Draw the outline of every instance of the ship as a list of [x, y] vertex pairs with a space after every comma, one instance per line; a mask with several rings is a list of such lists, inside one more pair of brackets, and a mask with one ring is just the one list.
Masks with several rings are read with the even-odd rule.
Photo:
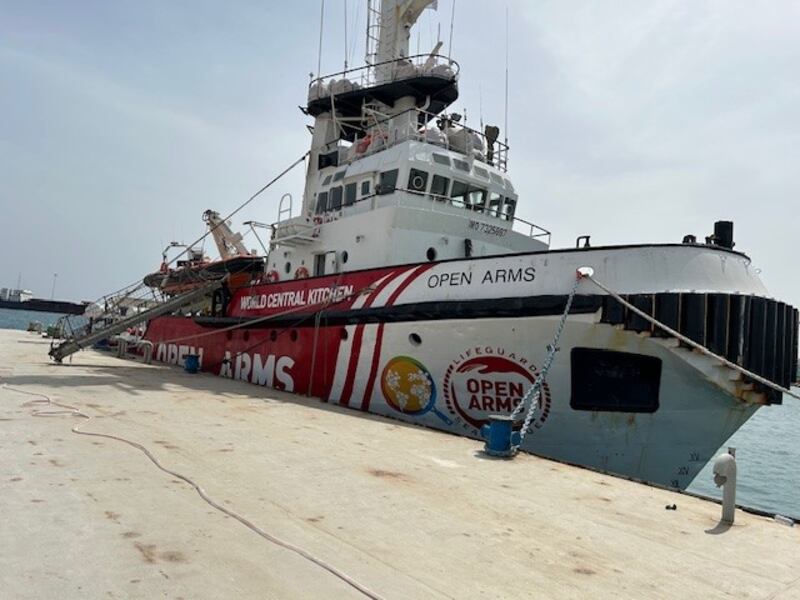
[[84, 311], [88, 303], [77, 303], [69, 301], [48, 299], [34, 297], [33, 292], [30, 290], [19, 288], [0, 288], [0, 308], [6, 309], [56, 313], [74, 315], [81, 315]]
[[477, 439], [493, 415], [512, 415], [525, 434], [520, 451], [684, 490], [725, 441], [760, 408], [778, 404], [797, 370], [798, 310], [770, 296], [749, 257], [735, 247], [733, 223], [720, 219], [704, 240], [676, 236], [676, 242], [592, 246], [588, 237], [567, 248], [551, 248], [550, 231], [516, 215], [521, 198], [509, 173], [509, 147], [496, 125], [472, 130], [452, 107], [459, 94], [459, 64], [437, 45], [424, 55], [409, 54], [409, 36], [423, 11], [436, 8], [434, 0], [374, 0], [369, 3], [365, 66], [311, 78], [303, 111], [313, 121], [301, 207], [297, 215], [282, 209], [272, 225], [263, 275], [243, 283], [225, 279], [209, 288], [206, 309], [150, 317], [144, 335], [158, 362], [178, 364], [195, 355], [203, 371]]
[[7, 309], [32, 311], [74, 315], [82, 315], [87, 307], [89, 303], [78, 303], [65, 300], [56, 300], [32, 297], [23, 301], [0, 299], [0, 308]]

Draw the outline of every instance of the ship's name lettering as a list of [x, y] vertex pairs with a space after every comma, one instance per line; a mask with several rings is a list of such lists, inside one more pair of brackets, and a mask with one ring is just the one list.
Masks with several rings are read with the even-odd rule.
[[466, 387], [470, 395], [468, 408], [472, 410], [503, 411], [511, 412], [520, 401], [524, 391], [522, 383], [510, 381], [500, 381], [470, 378], [466, 382]]
[[335, 302], [340, 301], [353, 294], [353, 286], [335, 286], [333, 287], [323, 287], [304, 290], [291, 290], [266, 294], [243, 296], [240, 301], [240, 310], [255, 310], [267, 308], [289, 308], [317, 304], [330, 301]]
[[262, 355], [257, 353], [251, 354], [245, 352], [237, 353], [233, 357], [230, 351], [226, 350], [224, 359], [221, 363], [219, 375], [222, 376], [272, 388], [276, 388], [290, 392], [294, 391], [294, 380], [291, 371], [295, 364], [295, 360], [288, 356]]
[[[530, 266], [528, 267], [486, 269], [476, 281], [483, 285], [485, 284], [528, 282], [535, 281], [536, 273], [535, 267]], [[465, 271], [453, 271], [455, 272], [437, 273], [431, 274], [427, 279], [427, 284], [428, 288], [433, 289], [443, 287], [456, 287], [460, 286], [471, 285], [473, 281], [473, 273]]]
[[202, 369], [202, 363], [204, 348], [185, 345], [167, 344], [157, 344], [155, 360], [177, 365], [183, 365], [185, 358], [188, 354], [198, 355], [199, 359], [199, 363]]

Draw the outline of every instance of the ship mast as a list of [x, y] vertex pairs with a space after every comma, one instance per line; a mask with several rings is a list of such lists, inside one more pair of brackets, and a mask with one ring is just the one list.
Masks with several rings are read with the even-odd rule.
[[[409, 55], [410, 30], [426, 8], [436, 7], [436, 0], [368, 0], [366, 38], [366, 77], [363, 83], [366, 90], [392, 81], [404, 61]], [[336, 106], [336, 95], [333, 90], [329, 90], [331, 99], [321, 112], [315, 114], [304, 195], [303, 200], [303, 214], [311, 215], [320, 164], [326, 163], [326, 156], [337, 150], [337, 144], [341, 138], [342, 130], [339, 121], [342, 117]], [[410, 121], [417, 117], [407, 111], [417, 105], [414, 96], [400, 98], [387, 108], [388, 115], [397, 115], [405, 112], [409, 124], [395, 123], [394, 127], [407, 127], [416, 125]], [[310, 97], [323, 93], [325, 78], [318, 72], [311, 85]], [[350, 72], [346, 72], [338, 82], [332, 77], [329, 85], [345, 82]], [[338, 164], [338, 157], [333, 157], [333, 164]]]
[[[368, 59], [368, 64], [379, 65], [376, 69], [375, 77], [377, 84], [391, 79], [395, 66], [391, 61], [395, 61], [409, 56], [410, 30], [424, 10], [431, 5], [435, 6], [436, 0], [369, 0], [367, 37]], [[377, 40], [371, 39], [376, 28], [379, 32]], [[371, 41], [373, 45], [372, 62], [369, 61]], [[379, 18], [377, 26], [369, 20]]]

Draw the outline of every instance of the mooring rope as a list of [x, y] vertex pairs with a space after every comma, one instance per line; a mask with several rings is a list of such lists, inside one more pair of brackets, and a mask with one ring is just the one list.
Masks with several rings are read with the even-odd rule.
[[529, 406], [520, 433], [520, 446], [529, 431], [536, 409], [541, 407], [540, 400], [543, 386], [548, 372], [559, 349], [558, 343], [565, 326], [571, 307], [579, 285], [583, 279], [587, 279], [631, 311], [663, 330], [671, 336], [707, 356], [759, 383], [771, 389], [796, 399], [800, 399], [800, 395], [718, 355], [705, 347], [656, 319], [629, 302], [620, 295], [593, 277], [593, 270], [589, 267], [581, 267], [576, 272], [576, 279], [568, 296], [566, 305], [558, 324], [552, 343], [547, 346], [547, 353], [542, 368], [533, 383], [528, 389], [510, 416], [515, 419], [522, 413], [529, 402]]
[[713, 352], [707, 348], [675, 330], [638, 308], [595, 278], [592, 273], [587, 273], [583, 276], [593, 283], [628, 309], [652, 324], [660, 328], [671, 336], [682, 342], [708, 357], [716, 360], [725, 366], [736, 371], [753, 380], [773, 390], [800, 400], [800, 396], [789, 389], [783, 387]]
[[[303, 161], [312, 152], [309, 150], [287, 167], [269, 181], [225, 217], [216, 225], [207, 229], [203, 234], [192, 243], [187, 245], [185, 249], [166, 263], [167, 265], [171, 265], [179, 258], [188, 252], [190, 248], [202, 241], [223, 223], [229, 220], [238, 213], [269, 188]], [[136, 281], [102, 298], [112, 297], [136, 285], [141, 284], [141, 280]]]

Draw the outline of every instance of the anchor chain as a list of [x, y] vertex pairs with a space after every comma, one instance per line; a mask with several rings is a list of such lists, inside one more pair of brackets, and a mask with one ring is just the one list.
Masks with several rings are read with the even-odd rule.
[[558, 344], [563, 331], [575, 296], [579, 285], [587, 273], [577, 270], [575, 276], [575, 281], [568, 296], [564, 312], [561, 316], [552, 341], [547, 347], [547, 354], [541, 369], [533, 384], [528, 389], [510, 416], [516, 420], [530, 400], [530, 405], [526, 414], [520, 434], [520, 443], [517, 447], [521, 446], [530, 427], [537, 409], [541, 408], [541, 393], [544, 382], [556, 355], [559, 350]]

